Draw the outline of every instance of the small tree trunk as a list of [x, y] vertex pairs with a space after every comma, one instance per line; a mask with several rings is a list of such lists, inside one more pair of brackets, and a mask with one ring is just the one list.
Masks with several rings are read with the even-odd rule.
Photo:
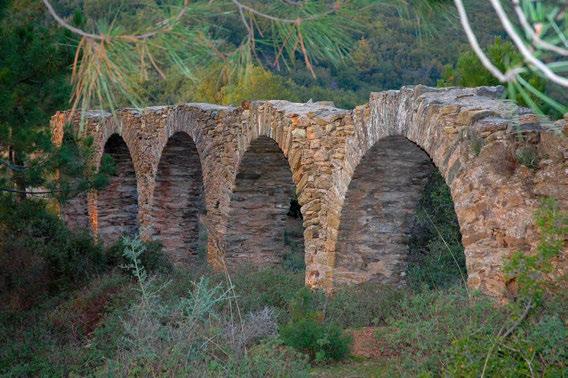
[[[26, 184], [25, 179], [23, 176], [13, 169], [12, 170], [12, 174], [13, 180], [15, 184], [16, 189], [18, 192], [16, 197], [19, 202], [26, 200]], [[11, 145], [9, 148], [9, 162], [15, 166], [23, 166], [23, 162], [20, 157], [16, 150]]]

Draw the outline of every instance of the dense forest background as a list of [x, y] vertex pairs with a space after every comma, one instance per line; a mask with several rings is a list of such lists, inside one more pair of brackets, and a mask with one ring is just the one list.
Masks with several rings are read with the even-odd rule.
[[[367, 101], [369, 92], [400, 88], [404, 85], [422, 84], [436, 87], [437, 83], [469, 86], [498, 83], [484, 71], [471, 53], [451, 1], [436, 0], [431, 7], [413, 6], [411, 2], [396, 6], [389, 2], [366, 9], [355, 19], [357, 23], [350, 38], [351, 50], [346, 58], [338, 62], [320, 58], [313, 61], [316, 78], [312, 76], [299, 56], [291, 62], [275, 61], [276, 51], [270, 46], [258, 46], [255, 66], [249, 68], [250, 72], [236, 80], [230, 80], [219, 65], [204, 65], [203, 69], [185, 76], [165, 67], [160, 72], [150, 71], [143, 77], [137, 77], [140, 98], [144, 98], [147, 104], [164, 104], [197, 101], [238, 105], [241, 100], [278, 98], [296, 101], [319, 100], [333, 100], [337, 106], [349, 108]], [[40, 2], [28, 0], [4, 0], [0, 6], [2, 31], [2, 98], [4, 107], [19, 101], [13, 97], [32, 88], [39, 91], [38, 96], [18, 103], [18, 108], [27, 112], [43, 110], [50, 114], [56, 109], [66, 109], [69, 91], [66, 81], [71, 73], [74, 50], [78, 42], [77, 37], [57, 26]], [[514, 49], [498, 38], [505, 38], [504, 32], [498, 26], [489, 5], [484, 2], [468, 1], [470, 16], [484, 46], [494, 45], [491, 55], [496, 62], [515, 59]], [[135, 15], [115, 22], [135, 23], [137, 6], [128, 1], [90, 1], [66, 0], [59, 3], [77, 25], [115, 13]], [[243, 32], [242, 24], [220, 14], [218, 18], [218, 27], [211, 28], [210, 33], [225, 44], [238, 45]]]

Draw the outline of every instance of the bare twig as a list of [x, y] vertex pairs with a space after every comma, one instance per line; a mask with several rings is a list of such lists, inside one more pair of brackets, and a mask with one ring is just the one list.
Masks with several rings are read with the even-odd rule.
[[308, 21], [317, 19], [325, 16], [335, 12], [337, 9], [332, 9], [328, 11], [323, 13], [310, 16], [309, 17], [292, 19], [286, 18], [282, 18], [264, 13], [250, 6], [246, 5], [242, 3], [238, 0], [231, 0], [237, 6], [239, 10], [245, 10], [263, 18], [273, 21], [281, 23], [298, 24], [304, 21]]
[[485, 373], [487, 368], [490, 357], [494, 350], [497, 345], [503, 340], [512, 334], [517, 327], [525, 320], [529, 313], [532, 306], [532, 302], [533, 301], [529, 300], [526, 305], [523, 312], [517, 321], [509, 328], [503, 334], [504, 326], [500, 329], [494, 342], [488, 352], [486, 356], [482, 372], [480, 376], [481, 378], [485, 377]]
[[532, 307], [532, 301], [529, 300], [522, 314], [512, 326], [500, 337], [505, 338], [506, 338], [513, 333], [513, 332], [524, 320], [528, 315]]
[[504, 73], [499, 70], [491, 61], [484, 52], [479, 43], [476, 36], [471, 27], [467, 13], [462, 0], [454, 0], [459, 14], [461, 23], [471, 46], [485, 68], [495, 77], [501, 82], [510, 82], [515, 80], [516, 76], [520, 73], [521, 69], [517, 68]]
[[67, 23], [64, 19], [59, 16], [51, 4], [48, 0], [42, 0], [44, 4], [53, 18], [57, 21], [60, 25], [76, 34], [80, 35], [83, 37], [96, 40], [102, 40], [103, 36], [96, 34], [88, 33], [82, 30]]
[[[537, 69], [549, 80], [564, 87], [568, 87], [568, 78], [560, 76], [555, 73], [544, 63], [535, 57], [535, 56], [527, 47], [522, 39], [517, 33], [513, 25], [509, 19], [499, 0], [489, 0], [495, 10], [498, 17], [505, 30], [527, 63], [534, 66]], [[456, 0], [456, 2], [461, 2], [461, 0]]]
[[306, 66], [314, 79], [316, 78], [316, 74], [310, 60], [307, 50], [305, 46], [303, 37], [302, 33], [300, 29], [300, 25], [299, 24], [296, 26], [298, 34], [298, 39], [304, 59]]
[[568, 50], [542, 40], [529, 23], [527, 18], [522, 9], [519, 0], [512, 0], [513, 6], [518, 18], [520, 23], [524, 30], [528, 35], [531, 39], [535, 47], [554, 52], [560, 55], [564, 56], [568, 56]]
[[43, 191], [33, 191], [21, 190], [6, 188], [0, 188], [0, 192], [14, 193], [18, 194], [35, 195], [44, 195], [58, 193], [73, 192], [70, 190], [53, 190], [47, 191], [49, 190]]
[[[175, 25], [180, 21], [187, 11], [189, 4], [189, 0], [184, 0], [184, 3], [181, 9], [174, 17], [164, 20], [159, 23], [162, 26], [154, 30], [139, 34], [132, 35], [128, 34], [116, 36], [115, 38], [121, 39], [126, 41], [135, 42], [145, 40], [153, 37], [161, 33], [171, 31]], [[61, 26], [85, 38], [93, 40], [102, 41], [110, 38], [102, 34], [97, 34], [89, 33], [68, 23], [56, 12], [49, 0], [42, 0], [47, 9], [50, 14], [57, 22]]]
[[18, 165], [6, 160], [2, 159], [0, 159], [0, 164], [3, 165], [7, 166], [9, 169], [15, 172], [22, 172], [30, 168], [22, 165]]

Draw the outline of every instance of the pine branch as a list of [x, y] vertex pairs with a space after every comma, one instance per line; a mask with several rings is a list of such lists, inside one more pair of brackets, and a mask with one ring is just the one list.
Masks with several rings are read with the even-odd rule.
[[[184, 3], [180, 11], [173, 17], [162, 21], [158, 24], [164, 25], [162, 27], [140, 34], [126, 34], [113, 37], [127, 41], [136, 42], [148, 39], [154, 37], [158, 34], [171, 31], [176, 23], [177, 24], [186, 13], [189, 6], [189, 0], [184, 0]], [[48, 0], [42, 0], [52, 17], [57, 21], [59, 25], [85, 38], [93, 40], [102, 41], [108, 40], [110, 38], [102, 34], [97, 34], [89, 33], [68, 23], [60, 16], [58, 14]]]

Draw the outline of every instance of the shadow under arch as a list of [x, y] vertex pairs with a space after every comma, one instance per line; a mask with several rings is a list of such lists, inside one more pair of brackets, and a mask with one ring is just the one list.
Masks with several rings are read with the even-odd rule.
[[295, 199], [296, 188], [288, 161], [276, 142], [269, 137], [261, 136], [252, 141], [241, 160], [231, 195], [228, 213], [228, 220], [224, 243], [226, 263], [230, 266], [246, 263], [258, 266], [281, 264], [292, 254], [301, 254], [301, 268], [303, 269], [304, 252], [303, 223], [299, 207]]
[[370, 281], [401, 286], [406, 284], [406, 270], [409, 258], [409, 245], [418, 203], [429, 180], [437, 170], [429, 155], [415, 143], [403, 136], [388, 136], [381, 139], [367, 151], [357, 166], [348, 187], [341, 212], [336, 248], [334, 277], [337, 283], [359, 283]]
[[109, 137], [104, 146], [103, 154], [111, 157], [114, 163], [115, 169], [114, 174], [110, 177], [109, 184], [104, 189], [97, 192], [96, 197], [96, 211], [97, 233], [99, 238], [107, 245], [114, 243], [123, 235], [133, 236], [137, 234], [139, 229], [138, 218], [138, 202], [137, 181], [134, 167], [128, 147], [123, 138], [119, 135], [115, 133]]
[[152, 225], [152, 239], [161, 242], [165, 252], [173, 263], [190, 264], [196, 261], [199, 252], [201, 225], [200, 217], [204, 210], [202, 168], [200, 158], [195, 144], [191, 137], [185, 132], [177, 132], [170, 137], [162, 152], [156, 174], [151, 213]]

